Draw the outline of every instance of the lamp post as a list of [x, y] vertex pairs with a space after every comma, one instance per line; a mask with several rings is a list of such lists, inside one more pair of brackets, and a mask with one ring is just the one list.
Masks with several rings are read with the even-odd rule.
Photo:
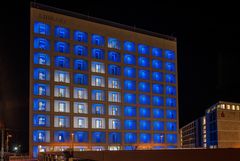
[[72, 142], [71, 146], [72, 152], [73, 150], [74, 146], [73, 148], [74, 137], [74, 133], [71, 133], [71, 144]]
[[3, 127], [1, 131], [2, 133], [1, 137], [2, 135], [1, 140], [2, 140], [1, 143], [2, 143], [1, 148], [1, 161], [4, 161], [4, 131]]
[[7, 134], [6, 145], [6, 152], [10, 151], [9, 150], [9, 138], [13, 137], [12, 136], [11, 134]]

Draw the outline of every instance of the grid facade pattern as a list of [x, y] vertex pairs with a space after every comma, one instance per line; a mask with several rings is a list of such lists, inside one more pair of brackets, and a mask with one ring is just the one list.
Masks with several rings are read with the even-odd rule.
[[58, 23], [47, 20], [33, 18], [31, 24], [31, 33], [30, 98], [30, 149], [35, 157], [39, 151], [53, 151], [63, 150], [67, 148], [73, 148], [77, 150], [131, 150], [143, 148], [154, 149], [177, 147], [178, 141], [177, 133], [178, 129], [177, 104], [177, 84], [176, 51], [158, 46], [148, 45], [148, 42], [140, 41], [132, 41], [127, 38], [108, 35], [97, 31], [87, 30], [81, 27], [73, 28], [65, 24]]

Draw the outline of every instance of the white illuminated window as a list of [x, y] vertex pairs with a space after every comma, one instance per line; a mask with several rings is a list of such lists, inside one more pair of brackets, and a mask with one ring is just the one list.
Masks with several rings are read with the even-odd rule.
[[64, 102], [59, 102], [59, 112], [65, 112], [66, 110], [66, 103]]
[[101, 106], [96, 106], [96, 114], [103, 114], [103, 107]]
[[46, 95], [46, 88], [41, 86], [39, 86], [39, 95]]
[[46, 109], [46, 103], [42, 101], [39, 101], [38, 104], [39, 110], [42, 111]]
[[46, 123], [46, 118], [44, 117], [39, 117], [38, 122], [39, 125], [45, 125]]
[[225, 104], [221, 104], [221, 108], [224, 109], [225, 109]]
[[117, 80], [113, 80], [112, 83], [112, 88], [118, 88], [118, 81]]
[[227, 109], [229, 110], [230, 109], [230, 105], [227, 105]]
[[119, 111], [118, 107], [114, 106], [112, 108], [112, 115], [118, 115]]
[[78, 104], [78, 113], [84, 113], [84, 108], [85, 110], [84, 105], [84, 104]]
[[96, 77], [95, 80], [96, 86], [101, 86], [102, 82], [102, 79], [98, 77]]
[[96, 119], [95, 122], [96, 128], [102, 128], [102, 120], [98, 119]]
[[239, 106], [236, 106], [236, 110], [240, 110]]
[[59, 73], [59, 82], [65, 82], [66, 80], [66, 78], [65, 73]]
[[39, 75], [39, 80], [46, 80], [46, 76], [45, 72], [41, 72], [43, 71], [39, 72], [38, 77]]
[[78, 98], [83, 99], [84, 97], [84, 91], [82, 90], [78, 90]]
[[117, 120], [112, 120], [112, 129], [118, 129], [119, 127], [119, 121]]
[[95, 66], [96, 72], [102, 73], [101, 72], [101, 65], [100, 64], [96, 64]]
[[65, 95], [65, 88], [59, 88], [58, 91], [59, 89], [58, 94], [59, 97], [64, 97]]
[[78, 121], [78, 125], [80, 128], [84, 128], [85, 126], [85, 120], [83, 118], [79, 118]]
[[234, 104], [233, 106], [232, 104], [232, 110], [235, 110], [236, 109]]
[[40, 132], [38, 134], [38, 140], [43, 142], [44, 140], [44, 133]]
[[46, 64], [46, 58], [42, 56], [40, 57], [39, 58], [39, 64]]
[[59, 118], [58, 124], [59, 122], [59, 127], [64, 127], [65, 125], [65, 118]]
[[102, 93], [100, 92], [96, 92], [96, 100], [102, 100]]
[[114, 102], [118, 102], [118, 93], [112, 93], [112, 101]]

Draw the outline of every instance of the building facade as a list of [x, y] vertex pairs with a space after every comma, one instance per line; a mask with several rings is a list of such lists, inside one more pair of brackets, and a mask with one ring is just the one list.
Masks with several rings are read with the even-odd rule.
[[81, 151], [90, 150], [124, 150], [149, 149], [174, 148], [178, 146], [178, 104], [176, 39], [174, 38], [110, 22], [34, 3], [31, 7], [30, 60], [30, 134], [29, 144], [31, 153], [35, 158], [39, 152], [48, 151], [58, 151], [70, 148]]
[[[219, 101], [219, 102], [213, 105], [208, 109], [206, 111], [205, 116], [200, 118], [185, 126], [180, 129], [181, 137], [181, 147], [188, 148], [198, 147], [207, 148], [240, 148], [240, 103], [227, 102], [223, 101]], [[192, 124], [194, 124], [194, 128], [193, 132], [196, 133], [194, 136], [192, 132], [191, 138], [195, 141], [193, 146], [188, 143], [188, 130]]]

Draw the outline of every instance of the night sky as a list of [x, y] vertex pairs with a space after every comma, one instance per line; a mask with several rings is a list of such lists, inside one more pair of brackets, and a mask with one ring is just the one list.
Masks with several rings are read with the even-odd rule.
[[[110, 1], [106, 2], [98, 1], [85, 1], [61, 0], [51, 1], [47, 0], [43, 1], [38, 0], [37, 2], [56, 7], [88, 15], [155, 32], [170, 35], [177, 37], [178, 49], [178, 66], [180, 127], [189, 122], [203, 115], [206, 108], [220, 100], [238, 102], [240, 102], [240, 24], [240, 18], [236, 4], [210, 4], [209, 2], [204, 4], [182, 4], [172, 1], [154, 2], [149, 0], [144, 2], [132, 3], [128, 3], [131, 1]], [[0, 117], [1, 123], [5, 121], [5, 126], [14, 130], [14, 143], [22, 144], [26, 147], [28, 131], [28, 103], [29, 89], [28, 85], [29, 45], [29, 12], [30, 3], [26, 1], [24, 2], [12, 2], [1, 6], [1, 11], [0, 65]]]

